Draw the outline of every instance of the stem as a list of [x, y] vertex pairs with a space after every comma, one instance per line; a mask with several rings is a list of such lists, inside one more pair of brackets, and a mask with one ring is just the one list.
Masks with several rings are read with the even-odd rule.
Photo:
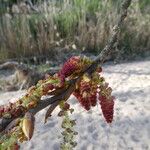
[[68, 88], [63, 91], [62, 92], [60, 95], [57, 95], [46, 99], [42, 101], [39, 101], [41, 102], [37, 105], [38, 106], [34, 108], [29, 110], [29, 112], [30, 112], [34, 115], [41, 110], [45, 108], [51, 104], [55, 103], [56, 101], [60, 101], [66, 99], [68, 99], [74, 90], [75, 88], [75, 83], [77, 82], [78, 78], [77, 79], [73, 79], [69, 86], [68, 87]]
[[114, 47], [114, 46], [116, 43], [117, 42], [119, 33], [124, 20], [126, 18], [127, 14], [127, 10], [130, 5], [132, 0], [124, 0], [124, 2], [122, 4], [121, 8], [122, 8], [120, 17], [119, 18], [117, 24], [113, 27], [113, 31], [111, 35], [111, 37], [107, 44], [103, 50], [101, 52], [96, 58], [91, 66], [89, 66], [88, 70], [87, 68], [87, 73], [91, 74], [96, 68], [99, 64], [103, 64], [103, 63], [110, 54], [112, 51]]

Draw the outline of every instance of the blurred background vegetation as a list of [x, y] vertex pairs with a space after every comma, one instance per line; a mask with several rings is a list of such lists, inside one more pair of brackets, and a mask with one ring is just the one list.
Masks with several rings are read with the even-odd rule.
[[[32, 3], [35, 9], [34, 11], [25, 1], [21, 0], [1, 0], [0, 5], [0, 60], [12, 59], [16, 58], [18, 59], [32, 57], [47, 57], [51, 58], [58, 54], [64, 52], [61, 50], [69, 50], [70, 54], [76, 52], [76, 53], [87, 52], [95, 55], [99, 53], [105, 45], [108, 39], [111, 32], [112, 28], [116, 21], [118, 16], [121, 0], [42, 0], [32, 0]], [[129, 10], [127, 18], [120, 34], [120, 38], [117, 45], [115, 46], [115, 50], [112, 55], [112, 59], [128, 60], [134, 59], [138, 57], [144, 57], [150, 55], [150, 0], [134, 0]]]

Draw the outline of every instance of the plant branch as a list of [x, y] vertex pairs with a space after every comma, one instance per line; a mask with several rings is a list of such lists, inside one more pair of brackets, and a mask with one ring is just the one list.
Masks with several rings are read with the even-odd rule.
[[69, 92], [71, 87], [73, 89], [76, 82], [81, 78], [83, 74], [88, 73], [89, 75], [95, 71], [96, 67], [100, 64], [102, 64], [105, 60], [107, 56], [109, 56], [112, 51], [114, 46], [117, 41], [119, 32], [120, 32], [120, 29], [123, 23], [123, 22], [127, 15], [127, 10], [130, 5], [132, 0], [124, 0], [124, 2], [122, 4], [121, 9], [122, 7], [121, 14], [118, 20], [117, 25], [116, 24], [113, 28], [113, 32], [110, 39], [108, 43], [105, 47], [93, 62], [85, 71], [84, 70], [77, 79], [73, 79], [70, 84], [69, 88], [63, 93], [57, 96], [55, 96], [51, 98], [44, 100], [46, 101], [41, 101], [41, 104], [38, 105], [37, 108], [32, 109], [31, 112], [34, 114], [41, 110], [42, 109], [55, 102], [55, 101], [62, 100], [64, 96], [68, 93], [68, 90]]
[[90, 74], [96, 69], [97, 65], [102, 64], [110, 54], [112, 51], [118, 39], [119, 33], [124, 20], [126, 18], [127, 14], [127, 10], [130, 5], [132, 0], [124, 0], [124, 2], [123, 2], [121, 7], [122, 9], [121, 8], [121, 13], [117, 23], [113, 28], [112, 35], [111, 33], [111, 37], [110, 39], [105, 47], [97, 57], [94, 61], [92, 65], [88, 67], [90, 68], [86, 71]]
[[64, 100], [69, 98], [69, 97], [72, 93], [74, 91], [77, 80], [79, 80], [79, 78], [75, 79], [74, 78], [70, 84], [67, 89], [63, 89], [61, 93], [62, 94], [56, 95], [54, 96], [41, 101], [40, 102], [37, 106], [37, 107], [34, 108], [29, 110], [29, 112], [30, 112], [34, 115], [41, 110], [50, 105], [58, 101]]
[[[41, 110], [50, 105], [56, 102], [56, 101], [60, 101], [69, 97], [74, 90], [75, 88], [76, 83], [80, 80], [83, 75], [83, 74], [88, 73], [90, 75], [94, 72], [98, 65], [103, 63], [105, 60], [107, 56], [109, 56], [113, 49], [115, 44], [116, 44], [121, 27], [125, 18], [126, 18], [127, 14], [127, 10], [131, 3], [131, 0], [124, 0], [121, 7], [121, 14], [116, 25], [113, 27], [113, 31], [110, 39], [105, 47], [93, 62], [93, 63], [80, 74], [78, 78], [71, 80], [71, 81], [67, 89], [66, 89], [59, 94], [41, 101], [40, 102], [35, 108], [29, 110], [29, 112], [30, 112], [34, 115]], [[12, 120], [9, 119], [7, 120], [4, 118], [5, 119], [0, 122], [0, 129], [3, 130], [7, 127], [7, 126]], [[18, 117], [20, 117], [19, 115]]]

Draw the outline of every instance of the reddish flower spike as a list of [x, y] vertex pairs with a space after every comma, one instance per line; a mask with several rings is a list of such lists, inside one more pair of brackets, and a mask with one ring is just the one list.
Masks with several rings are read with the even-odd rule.
[[90, 110], [91, 105], [90, 107], [90, 101], [86, 98], [82, 97], [84, 96], [80, 94], [78, 90], [77, 89], [74, 93], [74, 95], [77, 99], [83, 108], [87, 110], [87, 111]]
[[111, 123], [113, 119], [114, 107], [114, 100], [113, 99], [115, 98], [112, 97], [109, 99], [108, 100], [106, 96], [99, 95], [99, 99], [102, 111], [104, 117], [107, 123]]
[[77, 70], [79, 66], [78, 67], [79, 60], [80, 62], [80, 57], [76, 56], [71, 57], [65, 64], [64, 64], [62, 68], [58, 74], [60, 77], [64, 78], [69, 76]]
[[82, 106], [84, 108], [87, 110], [90, 110], [91, 106], [94, 106], [92, 107], [96, 106], [97, 100], [97, 95], [96, 97], [97, 93], [97, 87], [90, 82], [85, 82], [84, 80], [82, 81], [81, 81], [79, 85], [79, 89], [74, 92], [75, 97], [77, 98], [79, 102]]

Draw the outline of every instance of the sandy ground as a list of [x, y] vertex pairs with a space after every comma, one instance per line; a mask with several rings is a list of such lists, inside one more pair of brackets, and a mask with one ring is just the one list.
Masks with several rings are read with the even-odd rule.
[[[74, 127], [79, 134], [76, 138], [78, 144], [75, 150], [150, 150], [150, 61], [142, 61], [140, 62], [136, 62], [114, 65], [110, 64], [104, 65], [103, 68], [105, 77], [110, 84], [113, 89], [113, 94], [116, 98], [115, 103], [115, 108], [114, 121], [111, 126], [107, 125], [103, 118], [102, 113], [99, 106], [95, 107], [92, 111], [87, 112], [80, 107], [80, 104], [78, 104], [73, 96], [71, 96], [70, 101], [75, 111], [71, 118], [77, 119], [77, 125]], [[59, 150], [59, 144], [61, 140], [60, 136], [61, 130], [60, 126], [61, 122], [61, 118], [57, 118], [57, 110], [53, 113], [54, 115], [48, 121], [44, 126], [44, 118], [45, 110], [43, 110], [36, 115], [36, 125], [34, 135], [30, 142], [27, 142], [21, 145], [21, 150]], [[7, 103], [10, 99], [15, 100], [16, 99], [25, 93], [25, 91], [17, 91], [19, 92], [0, 93], [0, 103]]]

